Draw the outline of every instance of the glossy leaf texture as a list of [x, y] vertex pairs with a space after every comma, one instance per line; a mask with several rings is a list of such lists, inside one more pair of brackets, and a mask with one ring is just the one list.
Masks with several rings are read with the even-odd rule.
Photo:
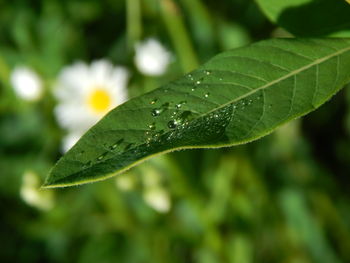
[[88, 131], [70, 151], [59, 160], [52, 170], [43, 187], [61, 187], [101, 180], [119, 173], [154, 155], [180, 149], [231, 146], [248, 142], [268, 134], [281, 124], [310, 112], [325, 102], [350, 80], [350, 39], [271, 39], [219, 54], [196, 70], [181, 78], [153, 91], [132, 99], [108, 113], [104, 118]]
[[349, 36], [350, 20], [350, 5], [344, 0], [337, 0], [335, 1], [325, 0], [256, 0], [262, 10], [272, 22], [276, 23], [296, 36], [303, 37], [318, 36], [316, 37], [333, 35], [340, 36]]

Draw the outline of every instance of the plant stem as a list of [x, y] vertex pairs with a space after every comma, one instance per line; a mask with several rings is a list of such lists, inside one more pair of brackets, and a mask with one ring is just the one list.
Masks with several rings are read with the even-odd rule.
[[140, 40], [142, 32], [141, 13], [141, 9], [140, 0], [126, 0], [127, 18], [127, 46], [129, 50], [129, 51], [133, 50], [135, 43], [136, 43]]
[[198, 66], [198, 60], [195, 52], [192, 46], [190, 39], [183, 21], [182, 16], [178, 7], [173, 0], [161, 0], [161, 11], [164, 21], [173, 44], [176, 52], [179, 58], [182, 68], [184, 72], [188, 72], [194, 69]]

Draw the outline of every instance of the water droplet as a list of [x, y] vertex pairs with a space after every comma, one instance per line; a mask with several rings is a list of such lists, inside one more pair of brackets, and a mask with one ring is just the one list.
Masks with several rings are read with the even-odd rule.
[[193, 87], [192, 86], [191, 91], [195, 91], [195, 89], [197, 88]]
[[210, 94], [211, 93], [207, 93], [203, 96], [206, 98], [208, 98]]
[[125, 140], [123, 139], [119, 139], [116, 143], [110, 146], [111, 151], [112, 150], [114, 150]]
[[175, 129], [179, 123], [178, 122], [177, 120], [172, 120], [168, 122], [168, 127], [171, 129]]
[[183, 122], [186, 122], [186, 125], [189, 123], [187, 122], [192, 113], [189, 111], [183, 111], [180, 116], [175, 119], [171, 120], [168, 122], [168, 126], [170, 129], [174, 129], [178, 127], [178, 125], [183, 124]]
[[96, 159], [99, 161], [101, 161], [107, 154], [107, 152], [106, 152], [102, 154]]
[[153, 140], [157, 140], [164, 132], [164, 130], [160, 130], [160, 131], [154, 134], [153, 134], [152, 138]]
[[158, 109], [154, 109], [151, 111], [151, 115], [154, 117], [158, 116], [164, 111], [160, 108], [156, 108]]
[[148, 128], [151, 130], [155, 130], [156, 127], [154, 122], [150, 124], [149, 123]]
[[156, 99], [151, 100], [150, 103], [152, 105], [154, 105], [156, 103], [158, 99], [154, 98]]
[[205, 74], [208, 75], [212, 74], [211, 73], [211, 71], [207, 70], [205, 70]]
[[118, 146], [118, 144], [113, 144], [110, 148], [111, 150], [115, 150]]
[[190, 80], [193, 81], [194, 79], [192, 74], [189, 74], [187, 75]]
[[222, 79], [224, 78], [219, 78], [220, 81], [224, 80]]
[[196, 85], [198, 85], [202, 82], [199, 80], [198, 80], [196, 81]]
[[186, 101], [182, 101], [180, 102], [174, 106], [176, 107], [174, 108], [178, 109], [182, 107], [182, 105], [186, 104]]

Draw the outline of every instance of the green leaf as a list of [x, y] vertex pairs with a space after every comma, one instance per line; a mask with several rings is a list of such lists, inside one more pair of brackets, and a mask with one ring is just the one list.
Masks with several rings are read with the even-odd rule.
[[310, 112], [321, 105], [346, 84], [350, 81], [350, 39], [271, 39], [220, 54], [209, 61], [198, 69], [183, 77], [160, 88], [130, 100], [111, 111], [98, 123], [87, 132], [80, 140], [55, 166], [48, 177], [44, 187], [54, 187], [67, 186], [101, 180], [122, 172], [146, 159], [158, 154], [181, 149], [230, 146], [245, 143], [266, 135], [281, 124]]
[[[256, 0], [262, 10], [272, 22], [276, 23], [283, 27], [296, 36], [325, 36], [344, 30], [349, 30], [350, 26], [350, 5], [344, 0], [337, 0], [335, 1], [327, 0]], [[345, 31], [342, 35], [346, 35]]]

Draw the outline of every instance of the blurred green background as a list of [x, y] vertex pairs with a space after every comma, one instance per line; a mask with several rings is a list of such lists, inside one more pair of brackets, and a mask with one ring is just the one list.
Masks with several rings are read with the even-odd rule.
[[[60, 127], [54, 114], [56, 101], [52, 88], [61, 70], [76, 61], [90, 62], [102, 58], [128, 69], [130, 76], [127, 88], [129, 97], [137, 96], [186, 73], [219, 52], [271, 37], [290, 36], [287, 32], [270, 23], [254, 1], [240, 0], [104, 0], [18, 0], [10, 1], [0, 0], [0, 247], [0, 262], [121, 262], [134, 263], [187, 262], [210, 263], [224, 262], [241, 263], [258, 262], [319, 263], [350, 262], [350, 88], [346, 88], [318, 110], [301, 119], [289, 123], [270, 135], [250, 144], [225, 149], [181, 151], [154, 158], [113, 179], [78, 187], [50, 190], [39, 190], [40, 186], [50, 169], [62, 154], [61, 143], [66, 131]], [[136, 44], [150, 37], [156, 39], [173, 55], [165, 73], [157, 76], [148, 76], [139, 71], [134, 61]], [[35, 101], [28, 101], [17, 95], [10, 80], [13, 69], [19, 65], [25, 65], [37, 73], [44, 86], [42, 97]]]

